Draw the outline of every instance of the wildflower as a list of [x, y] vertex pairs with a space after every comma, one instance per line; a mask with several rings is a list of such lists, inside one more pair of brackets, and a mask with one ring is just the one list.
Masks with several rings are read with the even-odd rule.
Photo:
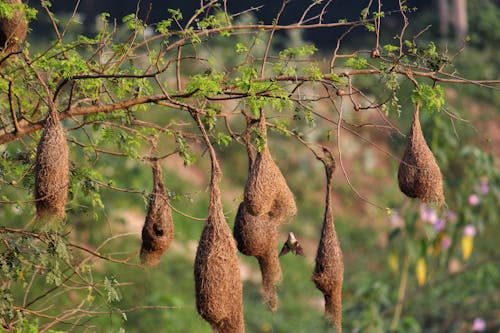
[[486, 177], [481, 177], [480, 179], [479, 190], [480, 191], [478, 191], [480, 195], [485, 195], [489, 193], [489, 189], [488, 178]]
[[463, 259], [466, 260], [470, 257], [472, 251], [473, 245], [473, 240], [476, 234], [476, 229], [474, 225], [469, 224], [464, 227], [463, 231], [463, 235], [461, 241]]
[[421, 217], [422, 221], [427, 222], [433, 224], [435, 224], [438, 218], [437, 212], [433, 209], [429, 207], [424, 204], [421, 204], [420, 207], [420, 219]]
[[444, 250], [448, 249], [451, 245], [452, 241], [450, 236], [446, 234], [442, 236], [440, 244], [441, 249]]
[[486, 323], [484, 319], [479, 317], [476, 317], [473, 322], [472, 328], [474, 332], [481, 332], [486, 330]]
[[434, 225], [434, 229], [437, 233], [445, 228], [445, 220], [442, 218], [438, 218]]
[[395, 273], [397, 273], [399, 270], [399, 260], [397, 252], [393, 252], [389, 254], [388, 260], [389, 268]]
[[420, 286], [424, 285], [426, 281], [426, 277], [427, 269], [425, 258], [421, 257], [417, 259], [416, 266], [416, 273], [418, 285]]
[[479, 204], [480, 203], [480, 199], [478, 195], [474, 194], [471, 194], [468, 199], [468, 203], [472, 206], [475, 206]]
[[455, 258], [452, 258], [448, 264], [448, 272], [452, 274], [455, 274], [461, 272], [463, 268], [463, 266], [459, 260]]
[[474, 225], [470, 224], [469, 224], [464, 227], [463, 232], [464, 236], [473, 237], [476, 235], [477, 231], [476, 227]]

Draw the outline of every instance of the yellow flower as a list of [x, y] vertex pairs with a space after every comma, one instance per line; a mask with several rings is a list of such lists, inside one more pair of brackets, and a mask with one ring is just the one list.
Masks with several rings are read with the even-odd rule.
[[461, 244], [462, 248], [463, 259], [466, 260], [470, 257], [473, 247], [473, 237], [464, 235], [461, 240]]
[[396, 274], [399, 270], [399, 261], [397, 253], [391, 253], [388, 258], [388, 263], [391, 270], [392, 271]]
[[426, 272], [427, 270], [425, 258], [421, 257], [417, 259], [416, 266], [416, 273], [418, 285], [421, 286], [425, 284], [426, 280]]

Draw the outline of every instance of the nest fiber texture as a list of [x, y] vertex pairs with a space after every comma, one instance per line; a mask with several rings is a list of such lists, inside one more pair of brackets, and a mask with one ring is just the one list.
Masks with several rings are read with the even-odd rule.
[[418, 106], [415, 111], [413, 122], [411, 127], [405, 152], [398, 170], [398, 183], [401, 191], [410, 198], [418, 198], [424, 202], [429, 203], [443, 204], [444, 200], [442, 175], [434, 157], [423, 136], [419, 120]]
[[266, 305], [269, 310], [276, 313], [278, 306], [278, 296], [276, 288], [277, 284], [281, 281], [282, 274], [279, 259], [276, 251], [275, 250], [262, 255], [257, 257], [261, 272], [262, 278], [262, 294]]
[[327, 194], [325, 214], [321, 237], [317, 252], [314, 272], [312, 278], [317, 288], [323, 293], [325, 301], [325, 315], [329, 321], [334, 324], [337, 333], [342, 333], [342, 289], [344, 268], [342, 251], [335, 230], [332, 203], [332, 195], [330, 192], [330, 186], [327, 186]]
[[64, 132], [56, 115], [48, 117], [45, 127], [38, 145], [35, 166], [35, 189], [34, 194], [36, 201], [36, 205], [37, 215], [39, 219], [63, 219], [65, 215], [65, 207], [67, 199], [69, 179], [69, 152]]
[[236, 240], [238, 249], [240, 252], [248, 256], [255, 256], [258, 260], [262, 276], [262, 291], [265, 302], [269, 309], [273, 312], [277, 310], [277, 298], [276, 285], [281, 281], [281, 268], [276, 249], [277, 235], [277, 225], [268, 214], [256, 217], [248, 213], [246, 209], [243, 201], [239, 206], [234, 225], [234, 236]]
[[274, 249], [277, 238], [277, 229], [275, 224], [268, 215], [264, 215], [256, 217], [248, 213], [243, 202], [241, 202], [235, 219], [234, 230], [234, 234], [237, 244], [238, 250], [245, 255], [250, 256], [261, 256], [266, 254], [270, 249]]
[[247, 211], [252, 215], [257, 216], [268, 214], [279, 223], [283, 222], [287, 218], [296, 214], [297, 209], [293, 194], [290, 190], [281, 172], [271, 156], [267, 147], [264, 151], [258, 154], [252, 166], [245, 186], [244, 199]]
[[153, 175], [153, 191], [150, 198], [145, 223], [142, 230], [142, 244], [140, 254], [142, 264], [149, 265], [157, 265], [165, 251], [169, 248], [174, 236], [174, 226], [166, 188], [163, 182], [162, 177], [161, 167], [157, 161], [152, 167]]
[[[27, 30], [27, 25], [26, 21], [25, 14], [19, 10], [16, 9], [12, 18], [0, 17], [0, 50], [6, 53], [9, 53], [17, 50], [18, 45], [26, 38]], [[5, 0], [6, 3], [13, 4], [22, 4], [21, 0]]]
[[211, 326], [215, 333], [239, 333], [244, 332], [244, 327], [242, 297], [242, 286], [235, 241], [227, 224], [222, 209], [219, 187], [212, 181], [208, 219], [201, 236], [196, 255], [194, 272], [195, 278], [196, 304], [199, 313]]

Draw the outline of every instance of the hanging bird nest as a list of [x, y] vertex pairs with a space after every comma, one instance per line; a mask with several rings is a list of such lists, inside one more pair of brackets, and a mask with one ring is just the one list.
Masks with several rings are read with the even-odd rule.
[[153, 189], [149, 201], [148, 209], [144, 225], [142, 231], [142, 243], [140, 253], [141, 263], [148, 265], [157, 265], [160, 261], [161, 257], [167, 250], [170, 246], [174, 235], [174, 226], [166, 188], [163, 182], [161, 166], [157, 159], [152, 165], [153, 181]]
[[211, 194], [208, 218], [200, 239], [195, 260], [195, 279], [196, 305], [199, 313], [212, 327], [215, 332], [222, 333], [237, 333], [244, 332], [242, 301], [242, 286], [238, 261], [236, 245], [223, 213], [221, 204], [220, 191], [217, 184], [211, 183]]
[[206, 223], [202, 232], [196, 254], [194, 268], [196, 305], [198, 313], [210, 324], [215, 333], [244, 333], [243, 302], [243, 294], [236, 243], [224, 216], [219, 185], [221, 173], [215, 152], [211, 144], [206, 131], [198, 113], [193, 110], [190, 110], [192, 116], [196, 121], [198, 127], [202, 134], [210, 155], [211, 164], [210, 197], [208, 216]]
[[[296, 214], [297, 210], [293, 194], [290, 190], [283, 175], [272, 158], [266, 143], [262, 152], [259, 152], [255, 158], [249, 140], [249, 127], [252, 123], [247, 121], [247, 127], [245, 139], [249, 161], [249, 173], [244, 192], [244, 201], [240, 204], [235, 221], [234, 234], [238, 244], [238, 248], [243, 254], [255, 256], [258, 260], [262, 276], [262, 294], [268, 308], [273, 312], [277, 311], [278, 301], [276, 287], [281, 279], [281, 269], [276, 246], [278, 230], [278, 226], [288, 218]], [[266, 126], [264, 114], [262, 112], [259, 122], [261, 135], [265, 137], [266, 133]]]
[[423, 136], [419, 119], [419, 108], [417, 104], [415, 107], [414, 117], [408, 138], [406, 149], [398, 170], [398, 182], [400, 190], [409, 197], [414, 198], [418, 198], [426, 203], [435, 203], [439, 205], [444, 204], [443, 184], [442, 175], [434, 157]]
[[[284, 221], [289, 217], [293, 216], [297, 213], [297, 209], [293, 194], [289, 188], [283, 175], [270, 155], [269, 149], [266, 143], [262, 152], [258, 153], [252, 166], [245, 186], [244, 196], [244, 200], [247, 211], [252, 215], [257, 216], [268, 214], [276, 221], [280, 223]], [[263, 134], [266, 130], [264, 116], [261, 114], [260, 129]]]
[[[16, 51], [20, 43], [22, 43], [26, 37], [27, 33], [27, 23], [26, 16], [22, 7], [14, 8], [12, 16], [6, 17], [0, 17], [0, 49], [5, 53], [10, 53]], [[7, 3], [13, 5], [20, 5], [21, 7], [22, 2], [21, 0], [3, 0]]]
[[67, 142], [61, 125], [55, 112], [48, 116], [41, 138], [38, 144], [34, 170], [35, 172], [35, 178], [34, 195], [36, 202], [37, 217], [41, 220], [45, 221], [54, 220], [62, 220], [65, 215], [65, 207], [68, 193], [69, 177], [69, 152]]
[[331, 190], [331, 185], [333, 173], [335, 167], [333, 157], [329, 161], [323, 160], [327, 175], [327, 184], [325, 204], [326, 204], [324, 221], [322, 231], [315, 262], [315, 268], [312, 277], [312, 279], [318, 289], [323, 293], [325, 301], [325, 315], [330, 322], [335, 326], [337, 333], [342, 333], [342, 289], [344, 268], [342, 251], [339, 242], [335, 229], [332, 202], [333, 200]]
[[237, 243], [238, 250], [245, 255], [250, 256], [255, 256], [258, 260], [262, 277], [262, 293], [266, 304], [269, 309], [274, 312], [277, 310], [278, 300], [277, 296], [276, 285], [281, 281], [281, 269], [276, 248], [277, 236], [278, 232], [277, 228], [278, 224], [268, 214], [256, 217], [248, 213], [245, 208], [244, 201], [239, 206], [235, 221], [233, 233]]

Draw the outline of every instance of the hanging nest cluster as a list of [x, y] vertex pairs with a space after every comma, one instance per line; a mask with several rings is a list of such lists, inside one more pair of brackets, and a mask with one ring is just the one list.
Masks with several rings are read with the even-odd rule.
[[[234, 236], [238, 244], [238, 248], [243, 254], [257, 257], [262, 275], [262, 292], [267, 307], [273, 312], [277, 310], [278, 302], [276, 286], [281, 281], [281, 270], [276, 246], [278, 233], [278, 226], [297, 213], [297, 209], [293, 194], [289, 188], [284, 177], [271, 156], [266, 144], [264, 150], [256, 155], [255, 162], [249, 153], [250, 169], [244, 192], [244, 201], [240, 204], [234, 227]], [[265, 133], [265, 121], [262, 115], [260, 122], [262, 133]]]
[[406, 149], [398, 170], [398, 182], [400, 190], [409, 197], [413, 198], [417, 198], [426, 203], [434, 203], [440, 205], [444, 203], [443, 184], [442, 175], [434, 157], [423, 136], [419, 119], [419, 108], [416, 104], [412, 125], [408, 137]]
[[344, 267], [342, 251], [339, 242], [335, 229], [333, 212], [331, 187], [332, 177], [335, 166], [332, 158], [331, 163], [324, 162], [327, 176], [327, 184], [325, 204], [326, 204], [324, 220], [320, 241], [317, 251], [315, 267], [312, 278], [317, 288], [323, 293], [325, 301], [325, 315], [330, 322], [335, 326], [337, 333], [342, 333], [342, 291]]
[[[9, 53], [13, 52], [17, 50], [19, 45], [23, 42], [26, 37], [27, 33], [27, 25], [26, 16], [23, 10], [15, 8], [12, 17], [0, 17], [0, 49], [5, 53]], [[13, 5], [22, 4], [22, 0], [3, 0], [7, 3]]]
[[149, 201], [148, 209], [144, 225], [142, 231], [142, 243], [140, 253], [141, 263], [148, 265], [157, 265], [160, 261], [161, 257], [167, 250], [172, 242], [174, 234], [174, 226], [166, 188], [163, 182], [161, 167], [159, 161], [154, 161], [152, 166], [153, 180], [153, 189]]
[[35, 172], [35, 179], [34, 194], [38, 219], [45, 221], [60, 220], [64, 219], [65, 213], [65, 207], [68, 193], [69, 177], [69, 152], [67, 143], [62, 126], [59, 121], [57, 114], [54, 111], [47, 119], [43, 133], [38, 144], [34, 170]]
[[217, 183], [211, 182], [211, 191], [208, 218], [200, 239], [196, 255], [194, 272], [195, 278], [196, 304], [199, 313], [212, 327], [215, 332], [222, 333], [233, 333], [244, 332], [242, 297], [242, 286], [235, 242], [223, 214], [219, 188]]

